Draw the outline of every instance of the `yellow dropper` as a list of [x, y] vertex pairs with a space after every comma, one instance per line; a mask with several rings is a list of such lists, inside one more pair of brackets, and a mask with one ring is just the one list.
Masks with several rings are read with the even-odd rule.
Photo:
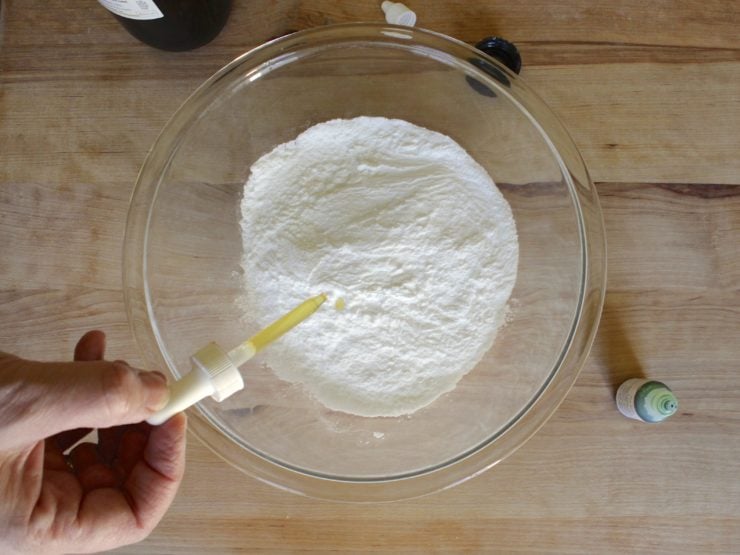
[[234, 365], [239, 366], [251, 358], [256, 354], [314, 313], [327, 299], [326, 294], [320, 294], [305, 301], [289, 312], [263, 329], [240, 345], [231, 350], [228, 354]]
[[147, 419], [148, 423], [155, 425], [161, 424], [177, 413], [191, 406], [209, 395], [219, 402], [227, 398], [244, 387], [243, 379], [238, 368], [260, 351], [313, 314], [327, 299], [325, 293], [307, 300], [244, 342], [227, 353], [215, 342], [208, 343], [191, 357], [193, 368], [190, 372], [170, 385], [170, 397], [167, 405]]

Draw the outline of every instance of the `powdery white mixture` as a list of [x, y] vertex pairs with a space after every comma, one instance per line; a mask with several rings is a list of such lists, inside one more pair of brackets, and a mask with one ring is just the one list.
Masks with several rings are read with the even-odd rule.
[[[309, 318], [265, 351], [266, 361], [281, 379], [300, 383], [326, 407], [363, 416], [397, 416], [414, 412], [454, 388], [461, 377], [473, 368], [491, 346], [505, 317], [506, 304], [516, 280], [518, 253], [516, 229], [510, 207], [483, 168], [449, 137], [403, 121], [372, 117], [346, 120], [333, 120], [313, 126], [292, 141], [280, 145], [253, 164], [242, 202], [243, 260], [246, 310], [264, 326], [307, 298], [326, 291], [331, 299]], [[347, 304], [343, 311], [334, 310], [332, 302], [341, 297]]]

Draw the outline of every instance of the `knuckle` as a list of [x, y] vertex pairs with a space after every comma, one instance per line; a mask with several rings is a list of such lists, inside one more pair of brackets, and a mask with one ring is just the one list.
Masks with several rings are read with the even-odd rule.
[[112, 419], [119, 418], [129, 413], [133, 407], [132, 404], [131, 395], [134, 385], [134, 380], [136, 380], [135, 371], [131, 368], [122, 364], [112, 363], [109, 366], [107, 371], [102, 373], [102, 379], [103, 399], [107, 412]]

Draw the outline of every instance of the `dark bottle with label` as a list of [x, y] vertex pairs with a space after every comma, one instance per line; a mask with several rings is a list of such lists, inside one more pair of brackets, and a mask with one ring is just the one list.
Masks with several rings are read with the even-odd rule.
[[111, 11], [129, 33], [144, 43], [159, 49], [173, 51], [191, 50], [207, 44], [217, 36], [227, 21], [231, 6], [232, 0], [99, 0], [100, 4]]

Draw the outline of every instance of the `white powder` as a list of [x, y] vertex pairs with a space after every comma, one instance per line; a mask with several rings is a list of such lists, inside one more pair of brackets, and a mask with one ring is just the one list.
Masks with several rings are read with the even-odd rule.
[[498, 327], [504, 323], [506, 304], [515, 283], [519, 250], [511, 209], [484, 169], [449, 137], [399, 120], [364, 117], [320, 123], [265, 155], [252, 166], [242, 202], [243, 262], [245, 273], [245, 309], [264, 326], [309, 297], [324, 292], [347, 303], [344, 311], [335, 310], [331, 301], [265, 351], [266, 361], [281, 379], [300, 383], [327, 408], [365, 416], [396, 416], [414, 412], [454, 388], [459, 379], [476, 365], [493, 343]]

